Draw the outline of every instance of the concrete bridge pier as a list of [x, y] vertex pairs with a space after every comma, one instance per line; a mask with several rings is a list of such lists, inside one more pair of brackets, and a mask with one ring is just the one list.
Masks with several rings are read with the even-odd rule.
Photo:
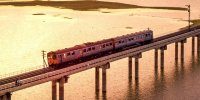
[[155, 66], [157, 69], [158, 65], [158, 49], [156, 47], [155, 52]]
[[178, 59], [178, 42], [175, 42], [175, 59]]
[[0, 96], [0, 100], [11, 100], [11, 95], [12, 95], [9, 91], [8, 93], [4, 94], [6, 95]]
[[95, 87], [96, 91], [99, 91], [99, 67], [95, 67]]
[[52, 83], [52, 100], [57, 100], [57, 95], [56, 97], [57, 91], [56, 86], [57, 88], [56, 84], [57, 80], [53, 80]]
[[192, 52], [194, 52], [195, 41], [195, 37], [193, 35], [192, 40]]
[[59, 78], [59, 100], [64, 100], [64, 88], [65, 78], [63, 76], [60, 80]]
[[129, 72], [129, 78], [132, 78], [132, 56], [129, 56], [128, 60], [129, 70], [128, 68]]
[[57, 88], [56, 83], [57, 82], [59, 82], [59, 100], [64, 100], [64, 83], [67, 83], [69, 77], [67, 76], [63, 76], [65, 77], [61, 77], [61, 78], [57, 80], [53, 80], [52, 83], [52, 100], [57, 100], [57, 96], [55, 95], [57, 95], [57, 91], [56, 86]]
[[164, 50], [167, 50], [167, 46], [166, 45], [162, 47], [160, 47], [161, 53], [161, 68], [164, 68]]
[[200, 35], [197, 35], [197, 54], [199, 57], [200, 51]]
[[139, 67], [139, 63], [138, 58], [142, 58], [142, 54], [140, 53], [138, 54], [133, 56], [135, 59], [135, 79], [138, 79], [139, 77], [138, 73], [139, 75], [139, 71], [137, 70], [139, 70], [138, 65]]
[[110, 67], [110, 63], [109, 62], [104, 65], [102, 65], [102, 92], [106, 92], [106, 69], [109, 69]]
[[183, 40], [181, 40], [181, 60], [185, 59], [184, 58], [184, 42], [185, 44], [187, 40], [185, 39]]

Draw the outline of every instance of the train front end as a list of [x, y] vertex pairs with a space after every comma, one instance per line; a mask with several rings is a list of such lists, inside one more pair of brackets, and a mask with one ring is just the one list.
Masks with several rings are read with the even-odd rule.
[[57, 63], [57, 58], [56, 53], [52, 52], [49, 52], [47, 55], [48, 62], [49, 66], [57, 65], [58, 61]]

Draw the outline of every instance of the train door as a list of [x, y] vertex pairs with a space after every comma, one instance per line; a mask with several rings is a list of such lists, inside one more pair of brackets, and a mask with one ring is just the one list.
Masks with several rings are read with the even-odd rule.
[[60, 60], [61, 62], [59, 63], [62, 63], [62, 55], [60, 55]]
[[53, 56], [52, 58], [53, 54], [47, 54], [48, 63], [50, 66], [53, 62]]
[[58, 63], [62, 63], [62, 55], [58, 55]]

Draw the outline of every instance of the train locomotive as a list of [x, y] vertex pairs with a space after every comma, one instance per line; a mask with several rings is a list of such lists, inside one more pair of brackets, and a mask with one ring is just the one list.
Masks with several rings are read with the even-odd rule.
[[142, 44], [147, 42], [153, 40], [153, 31], [151, 30], [144, 30], [146, 31], [142, 31], [125, 35], [116, 37], [115, 38], [105, 39], [100, 41], [84, 43], [84, 44], [73, 46], [75, 47], [66, 48], [61, 50], [53, 51], [47, 53], [48, 65], [51, 67], [56, 67], [61, 66], [65, 64], [71, 64], [69, 63], [80, 61], [88, 58], [92, 58], [104, 55], [110, 53], [115, 52], [125, 47], [137, 44]]

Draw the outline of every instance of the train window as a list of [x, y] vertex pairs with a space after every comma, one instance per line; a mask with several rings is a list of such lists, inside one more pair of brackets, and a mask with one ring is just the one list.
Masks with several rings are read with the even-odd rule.
[[86, 49], [84, 49], [83, 52], [86, 52]]
[[118, 42], [121, 43], [121, 41]]
[[107, 43], [106, 46], [109, 46], [109, 43]]
[[53, 55], [53, 59], [56, 59], [56, 55]]
[[91, 51], [91, 48], [88, 48], [88, 51]]
[[124, 43], [124, 40], [122, 40], [122, 43]]
[[145, 35], [148, 36], [148, 34]]
[[101, 45], [99, 47], [101, 50]]
[[92, 50], [95, 50], [95, 47], [92, 47]]
[[134, 38], [130, 38], [133, 40], [134, 40]]
[[75, 55], [75, 52], [72, 52], [72, 55]]
[[66, 54], [63, 54], [63, 58], [66, 58]]
[[112, 43], [109, 44], [112, 46]]
[[103, 48], [105, 48], [105, 44], [103, 44]]
[[127, 39], [130, 41], [131, 41], [131, 38]]

